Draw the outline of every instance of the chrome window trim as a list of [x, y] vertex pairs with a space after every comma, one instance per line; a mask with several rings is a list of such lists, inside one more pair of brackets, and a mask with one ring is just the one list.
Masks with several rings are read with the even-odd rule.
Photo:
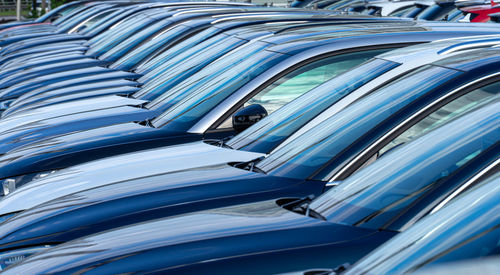
[[237, 91], [227, 98], [215, 108], [207, 114], [187, 131], [190, 133], [203, 134], [214, 125], [221, 116], [225, 114], [234, 106], [250, 94], [256, 89], [260, 87], [278, 74], [299, 63], [318, 56], [324, 54], [356, 48], [362, 48], [367, 47], [374, 48], [391, 44], [403, 44], [417, 43], [422, 40], [417, 34], [415, 38], [410, 37], [412, 36], [403, 35], [390, 41], [382, 39], [376, 35], [367, 35], [361, 39], [355, 37], [342, 37], [338, 39], [337, 43], [328, 44], [307, 50], [299, 54], [292, 56], [277, 64], [246, 84]]
[[368, 154], [372, 150], [379, 145], [390, 136], [405, 126], [410, 123], [423, 113], [432, 108], [442, 103], [442, 101], [469, 87], [487, 79], [496, 77], [500, 75], [500, 71], [496, 73], [492, 74], [479, 78], [449, 92], [442, 96], [438, 99], [433, 102], [412, 115], [382, 136], [364, 150], [343, 167], [328, 180], [328, 182], [341, 181], [341, 179], [346, 172], [353, 167], [355, 167], [360, 160]]
[[463, 190], [464, 190], [473, 184], [484, 175], [491, 171], [491, 170], [496, 168], [500, 163], [500, 158], [499, 158], [485, 168], [475, 175], [461, 186], [432, 209], [429, 214], [432, 214], [438, 211], [443, 207], [450, 201], [460, 194], [461, 194]]

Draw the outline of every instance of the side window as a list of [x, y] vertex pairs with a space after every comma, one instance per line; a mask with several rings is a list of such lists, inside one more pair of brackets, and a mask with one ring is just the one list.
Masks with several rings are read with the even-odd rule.
[[369, 158], [358, 170], [373, 162], [384, 154], [399, 146], [412, 140], [448, 122], [458, 116], [463, 114], [480, 105], [488, 103], [499, 98], [500, 82], [495, 82], [472, 91], [456, 99], [441, 107], [416, 123], [398, 136], [392, 140], [376, 153]]
[[416, 7], [412, 6], [408, 6], [410, 7], [405, 7], [397, 9], [388, 15], [389, 16], [399, 17], [412, 10]]
[[[294, 99], [338, 75], [352, 68], [377, 55], [389, 50], [390, 49], [380, 49], [367, 51], [333, 56], [312, 62], [293, 71], [280, 78], [266, 87], [246, 102], [244, 103], [243, 108], [253, 104], [259, 104], [265, 108], [269, 114], [270, 114]], [[232, 119], [230, 115], [217, 129], [230, 128], [232, 124]]]
[[90, 27], [100, 20], [104, 18], [110, 14], [117, 11], [113, 10], [108, 10], [110, 11], [105, 11], [97, 15], [96, 15], [84, 23], [79, 25], [70, 31], [70, 33], [77, 32], [81, 32], [81, 31]]

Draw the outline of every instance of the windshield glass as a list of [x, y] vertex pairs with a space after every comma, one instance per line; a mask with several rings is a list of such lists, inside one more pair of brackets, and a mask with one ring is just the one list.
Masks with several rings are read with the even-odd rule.
[[115, 9], [109, 9], [95, 15], [74, 27], [69, 33], [73, 33], [75, 32], [82, 33], [87, 29], [96, 25], [100, 25], [97, 23], [102, 23], [103, 21], [101, 20], [107, 20], [111, 17], [115, 16], [122, 12], [123, 10], [119, 8]]
[[[140, 31], [129, 37], [99, 57], [99, 59], [104, 60], [108, 60], [113, 61], [120, 57], [133, 47], [140, 44], [149, 37], [160, 31], [165, 28], [167, 28], [164, 32], [168, 32], [171, 29], [167, 27], [172, 23], [168, 20], [162, 20]], [[161, 45], [162, 40], [156, 40], [157, 44]], [[177, 30], [183, 26], [176, 26]]]
[[[374, 59], [329, 81], [324, 84], [300, 97], [279, 109], [274, 113], [263, 120], [257, 125], [253, 126], [231, 139], [227, 144], [235, 149], [257, 152], [266, 152], [270, 151], [299, 128], [317, 115], [354, 90], [378, 76], [399, 65], [398, 63], [378, 59]], [[375, 50], [358, 53], [346, 54], [338, 57], [341, 66], [351, 67], [349, 60], [357, 60], [362, 61], [363, 57], [368, 57], [372, 54], [375, 55], [385, 50]], [[342, 59], [348, 61], [347, 64], [343, 64]]]
[[101, 11], [109, 9], [112, 5], [97, 5], [87, 10], [83, 11], [77, 15], [73, 18], [62, 23], [57, 25], [59, 34], [60, 33], [65, 32], [67, 32], [72, 28], [81, 22], [91, 17], [95, 14], [100, 13]]
[[[426, 273], [428, 267], [432, 267], [435, 263], [452, 262], [466, 259], [479, 258], [483, 259], [474, 262], [481, 264], [488, 258], [482, 258], [490, 255], [499, 254], [500, 246], [500, 218], [498, 214], [500, 210], [500, 173], [496, 173], [453, 201], [447, 206], [433, 215], [429, 215], [407, 230], [385, 243], [356, 264], [344, 275], [373, 274], [403, 274], [412, 273], [417, 269], [423, 270], [417, 274], [457, 274], [453, 271], [473, 270], [482, 271], [491, 270], [485, 265], [478, 269], [477, 265], [469, 265], [469, 269], [457, 269], [461, 266], [454, 265], [453, 269], [429, 269], [430, 273]], [[491, 265], [495, 271], [499, 259], [494, 257]], [[485, 275], [491, 272], [480, 273]]]
[[111, 68], [122, 70], [130, 70], [134, 65], [142, 60], [157, 50], [162, 47], [166, 47], [171, 44], [170, 42], [181, 34], [189, 32], [192, 29], [189, 27], [180, 25], [176, 25], [155, 35], [151, 38], [144, 42], [139, 46], [129, 52], [118, 60], [113, 63], [110, 67]]
[[[146, 83], [142, 88], [134, 97], [146, 100], [152, 100], [169, 90], [190, 76], [196, 73], [206, 66], [210, 64], [207, 69], [214, 71], [224, 70], [224, 68], [233, 64], [224, 61], [226, 54], [235, 48], [242, 45], [248, 41], [224, 35], [219, 35], [205, 41], [191, 49], [187, 50], [183, 53], [164, 61], [164, 64], [158, 67], [142, 77], [137, 82]], [[256, 52], [253, 48], [241, 48], [241, 55], [249, 56]], [[231, 58], [237, 58], [237, 55], [233, 54]]]
[[89, 40], [86, 45], [92, 46], [87, 52], [88, 55], [98, 56], [104, 53], [116, 45], [117, 45], [135, 33], [155, 22], [145, 14], [141, 14], [133, 17], [128, 20], [124, 20], [113, 26], [107, 31], [100, 34]]
[[178, 84], [182, 89], [173, 89], [166, 95], [152, 102], [154, 107], [161, 103], [179, 102], [151, 122], [156, 127], [160, 127], [170, 123], [175, 123], [176, 128], [186, 130], [200, 117], [204, 114], [209, 111], [239, 88], [271, 67], [290, 56], [265, 50], [259, 51], [266, 44], [262, 43], [256, 43], [251, 45], [247, 48], [247, 52], [253, 57], [249, 58], [242, 56], [242, 51], [237, 51], [236, 55], [231, 56], [231, 58], [224, 58], [228, 65], [231, 64], [234, 66], [224, 66], [224, 69], [217, 72], [211, 71], [207, 66], [205, 70], [201, 71], [202, 77], [193, 77], [197, 81], [189, 80], [193, 84], [188, 87]]
[[101, 14], [96, 16], [90, 20], [85, 23], [85, 28], [77, 32], [83, 35], [95, 36], [93, 35], [97, 34], [93, 31], [98, 30], [102, 30], [102, 26], [104, 25], [109, 26], [110, 22], [112, 22], [114, 18], [118, 17], [124, 13], [124, 9], [123, 8], [119, 8], [111, 11], [105, 12]]
[[[89, 55], [93, 55], [104, 51], [108, 45], [118, 39], [122, 36], [126, 35], [127, 32], [132, 32], [133, 28], [139, 23], [146, 24], [138, 18], [132, 18], [132, 19], [120, 22], [110, 28], [104, 32], [88, 40], [85, 45], [90, 47], [87, 53]], [[120, 40], [115, 43], [119, 43]]]
[[58, 17], [63, 17], [70, 13], [78, 8], [83, 6], [83, 3], [69, 3], [60, 6], [52, 10], [36, 19], [35, 22], [41, 23], [42, 22], [51, 22], [48, 20], [55, 21], [53, 18]]
[[86, 5], [81, 5], [72, 10], [64, 16], [62, 16], [52, 22], [53, 25], [59, 25], [68, 20], [72, 19], [72, 18], [77, 16], [80, 12], [82, 12], [88, 8], [90, 7]]
[[495, 145], [500, 137], [500, 125], [498, 124], [500, 103], [497, 101], [448, 123], [409, 143], [396, 149], [381, 159], [348, 178], [338, 186], [325, 193], [312, 203], [311, 207], [333, 222], [372, 228], [386, 227], [407, 208], [418, 202], [419, 198], [438, 188], [441, 182], [458, 169], [470, 162], [482, 152]]
[[500, 82], [497, 82], [480, 88], [466, 94], [440, 108], [411, 127], [395, 138], [376, 154], [381, 155], [395, 147], [408, 142], [418, 136], [422, 135], [455, 118], [467, 112], [476, 107], [499, 99], [500, 87]]
[[[461, 73], [454, 70], [433, 66], [426, 66], [397, 80], [360, 99], [331, 117], [316, 126], [304, 134], [274, 152], [257, 164], [258, 168], [268, 173], [279, 176], [303, 179], [308, 177], [328, 162], [335, 161], [342, 161], [340, 157], [342, 152], [348, 148], [359, 139], [362, 144], [367, 143], [367, 139], [361, 139], [368, 131], [377, 126], [396, 112], [410, 104], [414, 100], [437, 87], [444, 82], [457, 76]], [[370, 135], [370, 139], [376, 139], [376, 135]]]
[[[146, 78], [147, 74], [161, 65], [175, 57], [184, 53], [184, 52], [191, 51], [200, 44], [205, 42], [208, 38], [220, 31], [219, 29], [213, 28], [209, 28], [181, 42], [176, 44], [169, 49], [160, 53], [157, 53], [152, 56], [136, 66], [135, 72], [145, 75], [143, 82], [147, 82], [151, 77]], [[129, 54], [122, 59], [126, 59], [130, 54]], [[220, 39], [225, 36], [221, 35]], [[115, 63], [119, 64], [120, 60]], [[202, 50], [203, 48], [198, 49]]]
[[[211, 63], [189, 78], [184, 80], [174, 87], [163, 92], [161, 96], [149, 103], [146, 107], [150, 109], [162, 108], [165, 104], [172, 105], [177, 102], [187, 94], [196, 91], [209, 93], [211, 88], [216, 88], [225, 83], [217, 81], [228, 81], [227, 84], [232, 83], [231, 80], [236, 80], [240, 77], [245, 77], [244, 73], [247, 68], [253, 68], [268, 57], [269, 51], [263, 55], [261, 54], [258, 58], [255, 56], [270, 44], [259, 42], [244, 45], [235, 49], [224, 56]], [[235, 70], [234, 66], [239, 64], [243, 61], [249, 67], [243, 68], [239, 65], [239, 71]], [[155, 120], [157, 126], [162, 126], [161, 118]], [[159, 85], [164, 84], [159, 82]]]

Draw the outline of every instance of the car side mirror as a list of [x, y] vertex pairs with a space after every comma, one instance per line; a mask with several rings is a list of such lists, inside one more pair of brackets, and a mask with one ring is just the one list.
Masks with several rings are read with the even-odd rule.
[[54, 22], [55, 21], [61, 17], [61, 16], [62, 15], [58, 14], [54, 16], [49, 19], [50, 23]]
[[232, 117], [232, 125], [234, 130], [239, 133], [248, 128], [252, 125], [256, 123], [268, 115], [266, 109], [262, 106], [258, 104], [252, 104], [236, 112]]
[[88, 27], [84, 25], [83, 25], [78, 28], [77, 29], [75, 32], [78, 33], [82, 31]]

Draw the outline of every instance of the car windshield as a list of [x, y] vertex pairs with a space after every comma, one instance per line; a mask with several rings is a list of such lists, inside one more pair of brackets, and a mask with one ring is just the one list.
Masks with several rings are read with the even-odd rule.
[[[211, 110], [218, 104], [229, 96], [235, 91], [271, 67], [277, 64], [290, 56], [279, 53], [265, 50], [261, 50], [267, 45], [264, 43], [253, 43], [244, 49], [236, 50], [237, 54], [233, 54], [230, 58], [224, 58], [225, 65], [223, 70], [213, 71], [207, 66], [204, 70], [199, 72], [196, 77], [192, 77], [187, 81], [190, 85], [186, 87], [183, 83], [177, 84], [178, 89], [174, 88], [151, 103], [146, 107], [159, 108], [162, 104], [178, 102], [158, 117], [152, 121], [153, 127], [160, 127], [170, 123], [177, 129], [187, 130], [197, 119], [207, 112]], [[252, 58], [248, 58], [251, 54]]]
[[439, 187], [441, 182], [458, 169], [470, 162], [483, 152], [495, 146], [500, 138], [499, 112], [500, 102], [496, 101], [456, 119], [403, 146], [399, 147], [379, 160], [361, 170], [311, 203], [311, 208], [318, 212], [332, 222], [377, 229], [388, 226], [409, 207], [418, 202], [420, 198]]
[[[483, 257], [500, 253], [500, 245], [498, 241], [500, 237], [499, 219], [500, 207], [500, 173], [497, 172], [462, 195], [453, 200], [444, 208], [433, 215], [429, 215], [407, 230], [385, 243], [360, 261], [345, 273], [346, 275], [363, 274], [400, 274], [413, 273], [417, 269], [422, 269], [423, 272], [418, 274], [425, 274], [425, 268], [440, 262], [449, 262]], [[428, 274], [436, 274], [440, 273], [432, 272]]]
[[[224, 70], [225, 67], [232, 65], [231, 63], [223, 62], [223, 55], [235, 48], [249, 41], [227, 36], [222, 34], [213, 37], [190, 49], [186, 50], [182, 53], [176, 56], [172, 56], [165, 60], [163, 64], [159, 66], [142, 77], [138, 79], [138, 82], [145, 83], [140, 91], [133, 96], [145, 100], [152, 100], [161, 95], [182, 81], [188, 76], [197, 72], [206, 66], [211, 64], [208, 69], [213, 71]], [[250, 49], [241, 49], [242, 54], [248, 57], [256, 51]]]
[[49, 19], [52, 20], [51, 18], [59, 16], [59, 18], [64, 17], [71, 12], [75, 10], [80, 7], [84, 6], [83, 3], [70, 3], [58, 7], [41, 16], [34, 21], [38, 23], [39, 23], [48, 21]]
[[[227, 142], [228, 145], [235, 149], [258, 152], [268, 152], [306, 123], [323, 111], [354, 90], [371, 80], [393, 68], [400, 64], [380, 59], [374, 59], [354, 69], [346, 72], [336, 77], [284, 106], [271, 115], [267, 117], [257, 125], [251, 127]], [[352, 62], [371, 55], [376, 55], [384, 50], [375, 50], [358, 53], [354, 53], [342, 55], [338, 57], [340, 64], [346, 68], [352, 67]], [[344, 64], [341, 60], [349, 61]]]
[[[273, 152], [255, 166], [267, 173], [279, 176], [303, 179], [308, 177], [343, 151], [352, 146], [353, 142], [364, 136], [366, 132], [377, 126], [397, 111], [407, 106], [416, 99], [437, 87], [446, 81], [453, 78], [462, 73], [455, 70], [429, 65], [421, 68], [409, 74], [390, 83], [355, 102], [311, 129], [306, 133]], [[372, 139], [377, 138], [373, 134]], [[339, 159], [335, 161], [343, 161]]]
[[[218, 32], [221, 30], [214, 28], [209, 28], [181, 42], [174, 45], [169, 49], [160, 53], [158, 53], [147, 59], [136, 66], [135, 72], [145, 75], [141, 82], [146, 82], [148, 81], [157, 74], [153, 74], [153, 76], [146, 77], [147, 74], [161, 65], [175, 57], [189, 51], [196, 54], [196, 51], [192, 51], [192, 49], [203, 43], [209, 39]], [[124, 60], [128, 58], [130, 54], [127, 54], [127, 56], [123, 57]], [[219, 40], [226, 36], [220, 35]], [[116, 64], [120, 64], [120, 60], [116, 62]], [[203, 48], [199, 48], [198, 50], [203, 50]], [[215, 43], [219, 43], [218, 39]]]
[[99, 5], [92, 8], [84, 11], [80, 13], [76, 16], [70, 20], [64, 22], [58, 25], [57, 25], [59, 34], [60, 33], [65, 32], [67, 32], [72, 28], [78, 24], [86, 19], [91, 17], [95, 14], [99, 13], [112, 7], [112, 5], [106, 5]]
[[[130, 51], [125, 55], [113, 63], [109, 68], [124, 70], [130, 70], [133, 66], [135, 64], [139, 62], [160, 48], [163, 47], [169, 46], [171, 41], [176, 38], [183, 33], [190, 32], [191, 28], [186, 26], [180, 25], [175, 26], [167, 29], [155, 35], [137, 47]], [[113, 50], [107, 53], [108, 54], [117, 48], [116, 46]], [[121, 51], [122, 55], [125, 51]], [[103, 57], [103, 59], [106, 54], [100, 57]]]
[[87, 9], [89, 7], [86, 5], [81, 5], [72, 10], [64, 16], [62, 16], [52, 22], [53, 25], [59, 25], [66, 21], [70, 20], [78, 15], [78, 13], [80, 13]]
[[129, 20], [123, 21], [118, 23], [110, 28], [104, 32], [88, 40], [85, 45], [90, 47], [88, 51], [87, 50], [87, 55], [97, 55], [117, 44], [128, 36], [129, 33], [133, 33], [136, 29], [138, 24], [146, 24], [144, 19], [142, 19], [135, 17]]
[[[170, 20], [161, 20], [142, 30], [129, 37], [99, 57], [100, 60], [109, 60], [113, 61], [120, 57], [133, 47], [140, 44], [149, 37], [153, 35], [157, 36], [162, 34], [155, 34], [158, 32], [163, 30], [167, 32], [170, 30], [169, 25], [171, 25]], [[186, 27], [180, 26], [175, 26], [173, 32], [177, 31]], [[164, 41], [158, 40], [155, 43], [160, 45]]]
[[[268, 56], [284, 56], [281, 54], [267, 51], [263, 51], [269, 44], [261, 42], [248, 43], [233, 50], [224, 56], [206, 66], [203, 70], [199, 71], [191, 77], [182, 81], [174, 87], [166, 91], [162, 91], [161, 95], [146, 106], [149, 109], [154, 109], [161, 108], [166, 104], [173, 105], [187, 95], [195, 91], [201, 95], [210, 93], [212, 88], [217, 90], [220, 85], [229, 84], [246, 77], [245, 71], [249, 68], [258, 69], [259, 65], [267, 60]], [[157, 118], [155, 125], [162, 126], [161, 119]], [[240, 63], [244, 62], [247, 67], [242, 67]], [[234, 68], [236, 64], [238, 71]], [[190, 98], [195, 95], [193, 93]], [[159, 85], [163, 84], [160, 81]]]
[[500, 96], [500, 82], [495, 82], [495, 83], [479, 88], [464, 95], [440, 108], [411, 127], [395, 138], [389, 143], [379, 150], [377, 154], [382, 155], [395, 147], [408, 142], [413, 139], [424, 134], [453, 119], [460, 115], [464, 114], [472, 109], [495, 100], [498, 100]]
[[148, 26], [154, 22], [150, 17], [155, 15], [157, 13], [161, 13], [161, 10], [155, 10], [155, 13], [152, 14], [144, 13], [139, 14], [118, 23], [112, 26], [109, 30], [98, 35], [89, 40], [86, 44], [92, 47], [87, 51], [87, 55], [98, 56], [104, 53], [108, 50], [117, 45], [135, 33], [136, 33]]
[[417, 16], [417, 19], [432, 20], [441, 20], [455, 7], [452, 5], [439, 5], [435, 4], [424, 10], [421, 14]]
[[[116, 8], [112, 9], [109, 9], [95, 15], [90, 18], [79, 24], [73, 29], [69, 32], [77, 32], [83, 34], [85, 30], [97, 26], [102, 23], [106, 21], [103, 20], [108, 20], [113, 17], [123, 12], [123, 8]], [[77, 31], [80, 30], [82, 31]]]
[[110, 12], [105, 12], [97, 16], [96, 16], [87, 22], [85, 24], [86, 28], [85, 28], [80, 31], [78, 31], [78, 33], [92, 37], [103, 30], [105, 25], [108, 29], [110, 25], [112, 25], [114, 19], [124, 14], [124, 8], [118, 8]]

